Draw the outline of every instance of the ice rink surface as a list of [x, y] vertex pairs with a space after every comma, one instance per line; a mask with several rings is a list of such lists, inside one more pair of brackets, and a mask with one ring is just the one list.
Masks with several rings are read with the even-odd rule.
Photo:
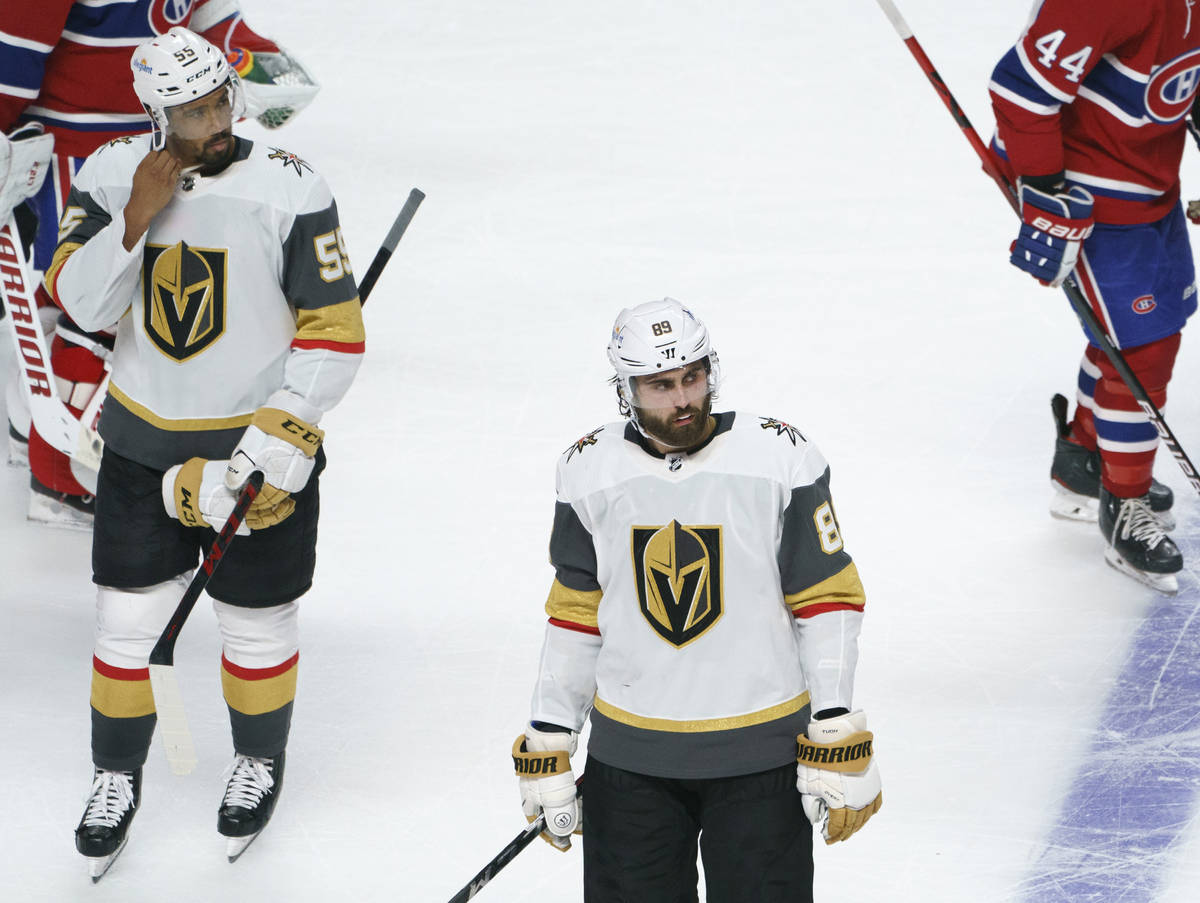
[[[324, 85], [315, 103], [283, 131], [244, 126], [242, 134], [299, 153], [333, 184], [352, 256], [361, 275], [412, 185], [429, 195], [367, 306], [368, 355], [350, 396], [324, 420], [328, 454], [316, 588], [303, 600], [301, 672], [284, 794], [269, 829], [234, 866], [214, 825], [230, 751], [214, 615], [204, 599], [185, 628], [175, 656], [201, 763], [191, 777], [170, 776], [156, 740], [128, 849], [95, 888], [71, 840], [89, 786], [88, 699], [94, 604], [87, 536], [27, 526], [23, 473], [0, 472], [0, 679], [6, 812], [0, 820], [0, 899], [8, 901], [446, 901], [523, 826], [508, 751], [525, 720], [543, 631], [555, 458], [572, 440], [616, 416], [603, 350], [618, 309], [669, 294], [691, 304], [712, 329], [726, 377], [718, 407], [775, 416], [800, 426], [830, 459], [839, 518], [869, 595], [856, 695], [875, 732], [886, 806], [851, 843], [817, 850], [816, 899], [861, 903], [1078, 901], [1182, 903], [1200, 898], [1200, 798], [1199, 506], [1170, 456], [1160, 455], [1157, 476], [1174, 487], [1186, 565], [1178, 598], [1165, 599], [1105, 566], [1098, 530], [1048, 517], [1052, 392], [1071, 394], [1083, 340], [1065, 300], [1007, 265], [1014, 217], [873, 0], [844, 2], [573, 2], [243, 3], [248, 22], [296, 51]], [[904, 0], [901, 10], [981, 134], [991, 133], [986, 78], [1026, 22], [1028, 0], [962, 4]], [[580, 856], [535, 843], [480, 894], [483, 902], [581, 900]], [[1200, 352], [1185, 338], [1165, 414], [1186, 448], [1200, 456]], [[1188, 149], [1183, 195], [1200, 197], [1200, 156]]]

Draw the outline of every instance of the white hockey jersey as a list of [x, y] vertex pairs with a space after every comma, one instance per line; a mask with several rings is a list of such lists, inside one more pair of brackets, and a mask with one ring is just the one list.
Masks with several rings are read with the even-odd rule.
[[795, 760], [797, 735], [807, 727], [811, 687], [817, 709], [850, 706], [858, 633], [865, 599], [855, 565], [844, 549], [829, 493], [829, 469], [819, 450], [788, 423], [742, 413], [723, 413], [709, 442], [690, 454], [660, 455], [650, 450], [630, 423], [609, 423], [573, 444], [558, 461], [556, 512], [549, 552], [557, 574], [545, 609], [550, 617], [530, 719], [579, 730], [591, 706], [589, 755], [618, 768], [665, 777], [701, 778], [753, 773]]
[[118, 323], [111, 381], [99, 428], [108, 448], [123, 456], [162, 471], [190, 457], [228, 458], [254, 412], [271, 399], [312, 423], [340, 400], [354, 378], [365, 344], [360, 305], [333, 198], [327, 184], [305, 161], [291, 153], [238, 138], [235, 161], [217, 175], [185, 181], [131, 252], [123, 249], [124, 208], [130, 197], [133, 173], [149, 149], [149, 136], [115, 139], [92, 154], [76, 176], [61, 224], [59, 244], [44, 283], [57, 302], [80, 327], [92, 331]]

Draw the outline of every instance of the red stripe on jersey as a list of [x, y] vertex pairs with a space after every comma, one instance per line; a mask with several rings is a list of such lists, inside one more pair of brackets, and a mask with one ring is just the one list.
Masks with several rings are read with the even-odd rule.
[[864, 612], [864, 606], [845, 603], [829, 602], [831, 603], [819, 603], [806, 606], [800, 610], [793, 610], [793, 617], [806, 619], [822, 613], [833, 611], [845, 611]]
[[365, 342], [344, 343], [326, 340], [304, 339], [294, 339], [291, 344], [291, 348], [306, 350], [318, 349], [353, 354], [362, 354], [365, 350]]
[[547, 619], [551, 625], [564, 629], [570, 630], [596, 636], [601, 636], [599, 628], [554, 618]]
[[94, 655], [93, 660], [93, 667], [96, 672], [107, 678], [124, 681], [141, 681], [149, 679], [149, 672], [148, 668], [129, 669], [117, 667], [104, 662]]
[[278, 676], [295, 667], [298, 661], [298, 651], [286, 661], [278, 665], [267, 668], [255, 669], [235, 665], [222, 654], [222, 668], [233, 676], [243, 680], [262, 680]]

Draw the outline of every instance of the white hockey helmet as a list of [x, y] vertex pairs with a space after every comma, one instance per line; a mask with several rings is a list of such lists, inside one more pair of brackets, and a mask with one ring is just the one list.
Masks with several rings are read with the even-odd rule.
[[155, 151], [163, 148], [168, 127], [166, 109], [187, 103], [225, 86], [230, 91], [230, 103], [234, 122], [245, 113], [244, 97], [240, 80], [222, 52], [204, 38], [181, 26], [174, 26], [168, 32], [138, 46], [131, 57], [134, 91], [153, 121], [152, 147]]
[[616, 386], [620, 411], [638, 424], [634, 378], [669, 371], [706, 359], [708, 392], [712, 399], [716, 399], [720, 381], [720, 365], [706, 326], [688, 309], [675, 299], [668, 297], [622, 310], [616, 319], [607, 351], [608, 357], [615, 371], [614, 382]]

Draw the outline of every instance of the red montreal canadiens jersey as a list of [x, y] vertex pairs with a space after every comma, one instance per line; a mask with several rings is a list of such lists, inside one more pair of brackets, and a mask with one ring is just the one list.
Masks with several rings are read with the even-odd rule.
[[1095, 197], [1095, 216], [1098, 221], [1121, 224], [1148, 222], [1163, 218], [1179, 198], [1179, 166], [1185, 142], [1186, 123], [1200, 80], [1200, 8], [1194, 0], [1038, 0], [1020, 41], [997, 63], [989, 86], [997, 122], [994, 150], [1007, 161], [1011, 177], [1046, 175], [1064, 171], [1068, 180], [1086, 187]]
[[243, 22], [236, 0], [113, 0], [102, 3], [68, 0], [19, 0], [0, 4], [0, 130], [7, 131], [18, 121], [40, 120], [55, 137], [55, 152], [65, 156], [85, 157], [114, 137], [148, 131], [151, 125], [133, 91], [129, 61], [134, 47], [178, 24], [194, 29], [225, 52], [237, 45], [255, 51], [277, 51], [277, 46], [253, 34]]

